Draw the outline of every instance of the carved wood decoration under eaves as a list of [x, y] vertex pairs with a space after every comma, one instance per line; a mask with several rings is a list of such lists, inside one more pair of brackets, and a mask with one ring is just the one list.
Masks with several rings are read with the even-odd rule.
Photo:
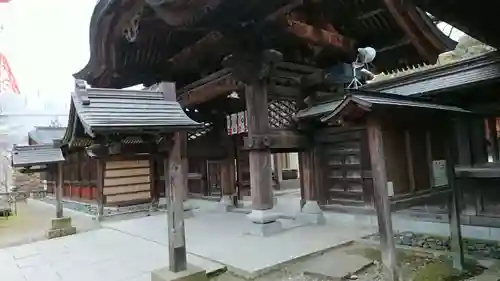
[[271, 129], [291, 129], [295, 128], [295, 122], [294, 118], [293, 118], [297, 111], [297, 102], [293, 100], [285, 99], [274, 100], [270, 101], [268, 107], [269, 125]]

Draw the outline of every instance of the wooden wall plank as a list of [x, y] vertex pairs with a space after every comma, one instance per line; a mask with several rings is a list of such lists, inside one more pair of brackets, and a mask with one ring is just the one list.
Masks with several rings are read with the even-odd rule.
[[130, 201], [144, 199], [150, 199], [150, 191], [145, 191], [143, 192], [134, 193], [122, 194], [112, 195], [106, 196], [106, 203], [114, 203]]
[[106, 164], [106, 170], [118, 169], [125, 168], [134, 168], [149, 167], [149, 160], [126, 160], [124, 161], [107, 161]]
[[149, 175], [144, 175], [146, 176], [125, 177], [119, 178], [105, 178], [104, 181], [104, 186], [106, 187], [113, 186], [128, 185], [146, 183], [150, 183], [151, 180]]
[[134, 168], [126, 169], [110, 170], [106, 170], [105, 175], [106, 178], [118, 178], [123, 177], [140, 176], [149, 175], [150, 171], [149, 167], [144, 167], [146, 168]]
[[109, 195], [113, 195], [125, 193], [132, 193], [142, 191], [150, 191], [151, 189], [151, 184], [148, 183], [146, 184], [129, 185], [123, 186], [109, 187], [105, 187], [103, 190], [104, 195], [109, 196]]

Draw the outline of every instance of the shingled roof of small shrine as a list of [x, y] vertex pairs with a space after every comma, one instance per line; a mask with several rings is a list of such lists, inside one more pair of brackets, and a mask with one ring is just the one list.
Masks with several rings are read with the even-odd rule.
[[65, 160], [63, 155], [61, 149], [53, 144], [45, 144], [41, 145], [32, 145], [20, 146], [14, 145], [12, 151], [12, 157], [11, 161], [12, 167], [17, 168], [41, 165], [51, 164], [61, 162]]
[[132, 134], [142, 132], [158, 133], [191, 130], [199, 127], [200, 123], [196, 122], [188, 117], [178, 102], [174, 101], [167, 101], [163, 93], [158, 91], [113, 89], [82, 88], [77, 86], [75, 91], [71, 96], [71, 106], [69, 127], [69, 131], [74, 130], [77, 121], [80, 122], [87, 135], [94, 138], [96, 134], [108, 135], [106, 134]]

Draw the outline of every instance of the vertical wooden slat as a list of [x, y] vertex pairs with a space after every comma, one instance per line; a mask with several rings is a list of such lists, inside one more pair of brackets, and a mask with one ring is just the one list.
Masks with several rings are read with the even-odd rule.
[[157, 158], [157, 154], [152, 154], [150, 157], [149, 161], [150, 181], [150, 190], [151, 204], [153, 209], [157, 208], [158, 207], [159, 199], [159, 189], [157, 185], [157, 179], [156, 172], [157, 170], [155, 158]]
[[429, 171], [429, 181], [430, 187], [431, 189], [434, 185], [433, 165], [432, 143], [432, 139], [431, 132], [427, 130], [425, 133], [425, 141], [426, 155], [427, 163]]
[[63, 162], [59, 163], [57, 163], [57, 177], [56, 196], [56, 217], [58, 218], [62, 218], [63, 216], [63, 205], [62, 200], [63, 180], [63, 172], [64, 174]]
[[394, 281], [399, 280], [397, 260], [395, 247], [391, 213], [387, 187], [387, 174], [385, 160], [382, 129], [378, 119], [368, 118], [367, 123], [368, 140], [372, 169], [372, 174], [374, 185], [374, 201], [377, 214], [382, 256], [382, 262], [384, 274], [388, 281]]
[[168, 230], [169, 252], [169, 269], [173, 272], [178, 272], [187, 269], [187, 261], [185, 241], [184, 214], [183, 203], [183, 199], [185, 179], [183, 177], [185, 176], [182, 170], [182, 159], [181, 155], [182, 145], [182, 133], [174, 133], [173, 138], [173, 144], [170, 152], [164, 163], [165, 173], [166, 194], [168, 203]]
[[[270, 150], [251, 150], [249, 153], [250, 175], [250, 182], [252, 202], [253, 209], [258, 210], [264, 210], [271, 209], [273, 205], [272, 176], [271, 157]], [[269, 127], [267, 92], [267, 87], [264, 81], [258, 81], [251, 85], [245, 85], [245, 95], [248, 120], [248, 136], [250, 139], [258, 135], [263, 135], [268, 133]]]
[[411, 138], [409, 130], [405, 130], [404, 133], [405, 144], [405, 148], [407, 163], [407, 170], [409, 178], [410, 190], [411, 192], [415, 192], [416, 188], [415, 181], [415, 176], [414, 163], [413, 156]]
[[97, 171], [97, 206], [97, 219], [100, 220], [103, 218], [104, 214], [104, 196], [103, 192], [104, 184], [105, 160], [103, 159], [97, 159], [97, 163], [96, 167]]
[[456, 133], [456, 141], [458, 148], [458, 164], [463, 165], [471, 165], [472, 163], [471, 148], [471, 144], [469, 128], [467, 120], [461, 118], [457, 118], [454, 122]]
[[[456, 152], [456, 147], [452, 142], [448, 141], [445, 145], [446, 149], [446, 164], [448, 184], [451, 190], [449, 209], [450, 228], [451, 238], [451, 251], [453, 259], [453, 265], [455, 269], [463, 270], [464, 260], [463, 242], [462, 239], [460, 221], [460, 207], [459, 200], [461, 192], [456, 184], [454, 156]], [[453, 140], [453, 131], [450, 129], [448, 139]]]
[[493, 160], [494, 162], [498, 162], [500, 161], [500, 157], [499, 146], [497, 138], [496, 121], [496, 117], [490, 117], [492, 118], [488, 118], [488, 127], [489, 139], [491, 144], [491, 148]]

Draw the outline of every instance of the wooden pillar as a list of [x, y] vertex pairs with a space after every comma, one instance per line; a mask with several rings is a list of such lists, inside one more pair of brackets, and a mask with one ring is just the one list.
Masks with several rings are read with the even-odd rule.
[[[458, 270], [463, 270], [464, 261], [463, 242], [461, 233], [459, 200], [461, 193], [456, 183], [455, 170], [455, 165], [454, 156], [456, 152], [456, 148], [453, 144], [453, 142], [449, 142], [450, 144], [445, 143], [446, 151], [446, 167], [448, 184], [451, 190], [450, 198], [449, 211], [451, 242], [451, 251], [453, 259], [453, 267]], [[449, 129], [449, 134], [448, 138], [452, 140], [453, 138], [453, 131]]]
[[282, 171], [282, 167], [281, 158], [279, 153], [275, 153], [271, 156], [273, 157], [274, 170], [276, 181], [277, 186], [276, 189], [280, 189], [280, 185], [283, 179], [282, 175], [283, 175]]
[[187, 133], [183, 132], [184, 133], [179, 133], [180, 137], [180, 142], [181, 148], [180, 146], [181, 160], [181, 167], [183, 182], [182, 186], [183, 188], [181, 197], [183, 201], [187, 200], [189, 191], [188, 187], [188, 183], [189, 163], [187, 153]]
[[491, 150], [494, 163], [495, 162], [499, 162], [500, 160], [499, 144], [498, 143], [496, 125], [496, 118], [494, 117], [490, 117], [492, 118], [488, 118], [488, 126], [489, 140], [491, 144]]
[[170, 271], [175, 272], [184, 271], [187, 267], [187, 261], [185, 241], [184, 214], [183, 199], [185, 188], [185, 175], [182, 170], [182, 159], [181, 155], [183, 134], [178, 132], [173, 134], [173, 143], [168, 158], [165, 158], [164, 163], [165, 184], [168, 210], [168, 230], [169, 252], [169, 267]]
[[63, 181], [63, 162], [59, 162], [61, 163], [57, 163], [57, 171], [56, 192], [55, 191], [56, 198], [56, 217], [58, 218], [62, 218], [63, 216], [63, 205], [62, 201]]
[[391, 213], [387, 187], [387, 173], [386, 169], [382, 130], [379, 120], [372, 118], [368, 118], [367, 122], [368, 140], [371, 161], [374, 190], [374, 202], [377, 213], [379, 231], [382, 257], [382, 262], [384, 274], [388, 281], [392, 281], [399, 280], [399, 276], [393, 230]]
[[[271, 154], [269, 149], [259, 149], [249, 151], [250, 180], [252, 203], [253, 209], [258, 210], [265, 210], [272, 209], [273, 205], [272, 175], [271, 158]], [[260, 137], [265, 136], [268, 132], [269, 126], [267, 92], [267, 87], [264, 81], [261, 80], [245, 86], [245, 94], [247, 111], [248, 133], [249, 140], [256, 140]]]
[[299, 167], [301, 190], [303, 195], [301, 199], [309, 201], [317, 201], [318, 199], [317, 192], [315, 192], [314, 177], [314, 164], [313, 153], [312, 149], [303, 152], [299, 152]]
[[[235, 164], [234, 151], [232, 141], [228, 145], [228, 154], [225, 160], [223, 161], [221, 169], [221, 182], [222, 196], [231, 196], [235, 195], [236, 190], [235, 189]], [[227, 138], [231, 141], [230, 137]]]
[[457, 118], [454, 122], [455, 129], [456, 135], [456, 141], [458, 149], [458, 153], [457, 157], [459, 165], [472, 165], [472, 156], [471, 151], [470, 136], [469, 127], [466, 119], [462, 118]]
[[151, 184], [150, 188], [151, 206], [151, 211], [156, 211], [158, 207], [159, 203], [159, 190], [156, 171], [157, 171], [157, 164], [155, 160], [159, 157], [155, 154], [151, 154], [149, 161], [150, 169], [150, 180]]
[[100, 158], [97, 161], [96, 170], [97, 168], [97, 192], [96, 196], [97, 198], [97, 219], [100, 220], [103, 218], [104, 214], [104, 195], [103, 191], [104, 187], [105, 162], [105, 160]]
[[471, 147], [473, 163], [474, 165], [488, 163], [488, 158], [486, 140], [486, 136], [485, 123], [483, 118], [470, 118], [471, 130]]

